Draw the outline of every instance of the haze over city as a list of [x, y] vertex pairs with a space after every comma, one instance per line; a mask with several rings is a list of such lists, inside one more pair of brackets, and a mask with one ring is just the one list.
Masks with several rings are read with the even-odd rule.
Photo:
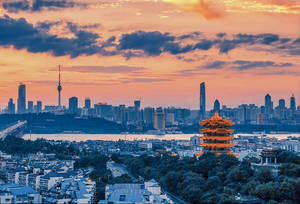
[[[58, 3], [40, 3], [44, 1], [13, 1], [3, 0], [0, 9], [0, 30], [5, 32], [0, 32], [0, 93], [0, 106], [5, 107], [9, 98], [17, 99], [17, 88], [21, 82], [27, 85], [27, 100], [41, 100], [44, 104], [57, 105], [57, 65], [62, 64], [62, 104], [67, 106], [69, 97], [78, 96], [80, 105], [84, 104], [84, 97], [90, 97], [94, 103], [104, 101], [112, 105], [125, 104], [132, 104], [133, 100], [141, 98], [143, 106], [172, 106], [196, 109], [199, 107], [199, 82], [206, 81], [207, 107], [212, 108], [215, 99], [219, 99], [221, 105], [234, 106], [244, 103], [262, 105], [266, 94], [270, 94], [276, 105], [280, 97], [289, 100], [293, 93], [296, 99], [296, 103], [300, 105], [299, 54], [299, 1], [272, 1], [262, 0], [256, 1], [228, 0], [208, 1], [137, 0], [127, 1], [120, 0], [112, 1], [82, 0], [62, 1]], [[18, 4], [13, 2], [23, 2]]]

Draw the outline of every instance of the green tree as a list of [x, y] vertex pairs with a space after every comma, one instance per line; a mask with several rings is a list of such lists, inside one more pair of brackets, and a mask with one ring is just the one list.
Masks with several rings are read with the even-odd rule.
[[261, 167], [263, 168], [259, 168], [256, 172], [255, 175], [258, 181], [263, 182], [261, 183], [266, 183], [273, 180], [273, 177], [271, 169], [266, 167]]

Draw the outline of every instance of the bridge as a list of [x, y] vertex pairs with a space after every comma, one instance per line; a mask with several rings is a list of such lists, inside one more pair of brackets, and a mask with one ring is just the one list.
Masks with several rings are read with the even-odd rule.
[[27, 122], [28, 121], [18, 121], [17, 123], [9, 127], [2, 131], [0, 131], [0, 140], [4, 140], [7, 136], [12, 136], [19, 137], [23, 135], [23, 130], [25, 129]]

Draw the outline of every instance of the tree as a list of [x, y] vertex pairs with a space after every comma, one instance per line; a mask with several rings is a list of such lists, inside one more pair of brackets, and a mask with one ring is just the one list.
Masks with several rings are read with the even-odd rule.
[[252, 179], [254, 180], [251, 180], [242, 187], [241, 193], [246, 194], [244, 195], [248, 195], [250, 194], [255, 195], [255, 191], [256, 185], [257, 187], [260, 183], [259, 181]]
[[280, 172], [278, 172], [282, 175], [283, 175], [291, 177], [300, 177], [300, 165], [298, 164], [290, 163], [286, 163], [288, 164], [283, 164], [280, 168]]
[[239, 162], [237, 158], [232, 155], [224, 154], [223, 154], [218, 157], [218, 158], [221, 163], [220, 162], [220, 166], [224, 169], [228, 169], [238, 164]]
[[261, 183], [266, 183], [273, 180], [272, 172], [269, 168], [265, 167], [261, 167], [263, 168], [259, 168], [256, 172], [255, 175], [258, 181], [263, 182]]
[[116, 177], [109, 182], [113, 184], [120, 183], [132, 183], [132, 181], [130, 177], [129, 178], [128, 174], [123, 174], [123, 175]]
[[161, 177], [161, 182], [163, 187], [164, 186], [169, 192], [173, 193], [176, 193], [177, 188], [176, 188], [178, 183], [180, 182], [180, 178], [181, 176], [178, 172], [172, 171], [171, 171], [165, 175], [166, 176]]
[[223, 186], [219, 178], [220, 177], [214, 176], [210, 177], [207, 179], [206, 185], [206, 188], [209, 190], [217, 189]]
[[281, 197], [280, 188], [280, 184], [277, 182], [268, 182], [270, 183], [262, 184], [258, 185], [255, 189], [254, 191], [254, 195], [262, 199], [267, 201], [270, 200], [274, 200], [278, 201], [282, 199]]
[[289, 163], [300, 164], [300, 156], [297, 156], [297, 154], [293, 152], [289, 151], [281, 151], [278, 156], [278, 162], [281, 163]]

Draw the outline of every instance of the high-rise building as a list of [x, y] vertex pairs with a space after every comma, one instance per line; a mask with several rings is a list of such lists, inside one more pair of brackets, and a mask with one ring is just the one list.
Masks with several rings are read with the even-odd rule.
[[280, 99], [278, 104], [280, 105], [278, 105], [280, 109], [284, 109], [285, 107], [285, 100], [284, 99]]
[[91, 108], [91, 99], [89, 98], [85, 98], [85, 103], [84, 108], [89, 109]]
[[205, 86], [205, 82], [202, 82], [200, 85], [200, 104], [199, 117], [200, 119], [204, 119], [205, 118], [206, 108], [206, 95]]
[[142, 119], [141, 110], [140, 112], [141, 101], [139, 100], [135, 100], [134, 103], [134, 119], [136, 123], [141, 121]]
[[122, 123], [123, 124], [127, 124], [128, 119], [127, 117], [126, 110], [126, 106], [124, 104], [120, 104], [122, 105], [119, 105], [118, 110], [119, 108], [119, 118]]
[[174, 125], [175, 121], [175, 114], [173, 113], [166, 113], [165, 116], [165, 120], [167, 125]]
[[140, 110], [141, 101], [139, 100], [135, 100], [134, 103], [135, 110], [138, 111]]
[[214, 103], [214, 110], [213, 108], [214, 112], [218, 111], [219, 113], [220, 109], [220, 103], [218, 99], [216, 99]]
[[241, 124], [257, 124], [257, 116], [259, 112], [259, 108], [253, 104], [241, 104], [238, 108], [237, 122]]
[[59, 77], [57, 91], [58, 89], [58, 107], [61, 108], [61, 93], [62, 89], [61, 82], [61, 74], [60, 76], [61, 68], [59, 64]]
[[273, 109], [273, 103], [271, 99], [271, 97], [268, 93], [265, 97], [265, 114], [269, 116], [271, 113], [272, 115]]
[[283, 99], [279, 99], [278, 105], [275, 109], [275, 114], [276, 112], [275, 117], [276, 117], [282, 120], [282, 119], [286, 119], [286, 113], [285, 100]]
[[8, 104], [8, 114], [15, 114], [15, 103], [14, 105], [13, 100], [14, 99], [10, 98]]
[[78, 98], [76, 97], [73, 97], [69, 98], [69, 113], [74, 114], [76, 114], [78, 111]]
[[144, 117], [144, 121], [146, 125], [153, 126], [154, 122], [154, 115], [155, 111], [154, 108], [149, 107], [145, 107], [147, 108], [144, 108], [144, 115], [143, 113]]
[[29, 113], [33, 113], [34, 109], [33, 101], [28, 101], [28, 110], [27, 108], [28, 112]]
[[154, 116], [154, 128], [158, 130], [164, 130], [165, 128], [165, 115], [162, 109], [163, 108], [157, 108], [157, 109]]
[[26, 86], [24, 84], [20, 84], [18, 90], [18, 95], [17, 108], [18, 108], [17, 110], [18, 114], [22, 114], [26, 113]]
[[42, 101], [37, 101], [36, 110], [37, 114], [38, 113], [42, 112]]
[[98, 117], [108, 119], [106, 120], [111, 120], [113, 116], [112, 111], [112, 105], [110, 105], [105, 102], [100, 102], [96, 104], [94, 104], [95, 113]]
[[296, 104], [294, 95], [292, 95], [290, 99], [290, 109], [292, 112], [293, 114], [296, 110]]

